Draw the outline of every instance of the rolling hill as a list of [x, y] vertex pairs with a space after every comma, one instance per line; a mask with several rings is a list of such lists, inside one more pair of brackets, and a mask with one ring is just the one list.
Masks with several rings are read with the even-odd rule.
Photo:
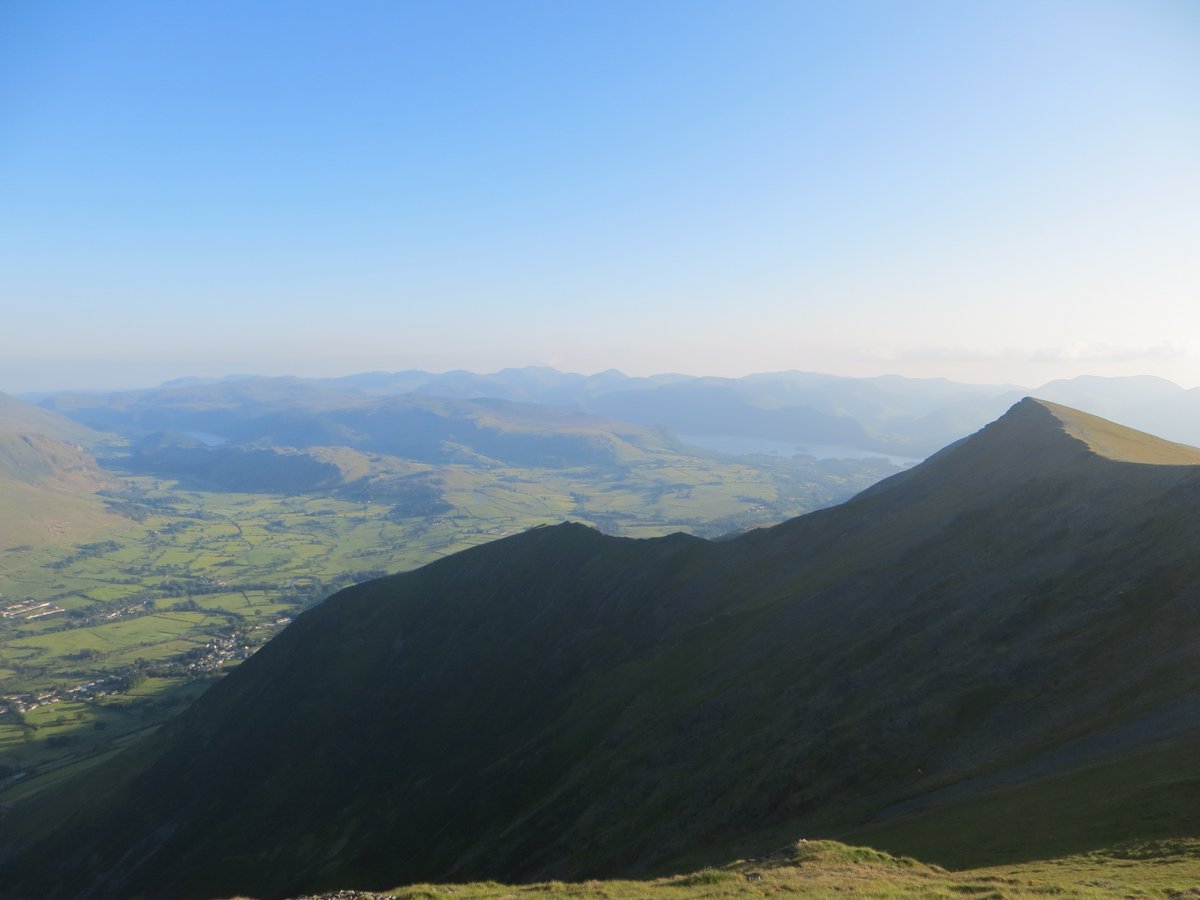
[[63, 442], [91, 446], [101, 437], [89, 428], [61, 415], [7, 395], [0, 392], [0, 432], [43, 435]]
[[[420, 880], [524, 879], [655, 873], [769, 849], [797, 836], [865, 835], [884, 848], [919, 845], [931, 861], [1035, 859], [1048, 829], [1056, 852], [1075, 852], [1124, 840], [1200, 835], [1200, 674], [1195, 665], [1200, 575], [1200, 453], [1055, 405], [1026, 398], [990, 426], [837, 506], [717, 544], [680, 534], [653, 540], [616, 539], [572, 523], [542, 528], [466, 551], [420, 569], [350, 588], [308, 612], [164, 729], [77, 782], [10, 811], [0, 826], [1, 883], [38, 896], [277, 896], [329, 887], [383, 887]], [[1052, 811], [1045, 828], [1013, 816]]]
[[109, 511], [96, 493], [115, 484], [112, 477], [100, 469], [84, 447], [95, 444], [99, 436], [87, 428], [61, 416], [0, 394], [0, 550], [90, 538], [127, 523]]
[[[632, 378], [612, 370], [588, 376], [531, 366], [483, 375], [468, 372], [428, 373], [424, 372], [372, 373], [328, 379], [233, 377], [221, 380], [173, 382], [154, 389], [107, 394], [56, 394], [42, 399], [42, 405], [96, 428], [127, 433], [167, 430], [210, 432], [240, 443], [256, 439], [297, 446], [330, 441], [329, 434], [364, 435], [364, 419], [347, 422], [317, 414], [345, 408], [385, 410], [391, 415], [420, 408], [439, 416], [477, 416], [475, 404], [487, 397], [493, 419], [498, 415], [525, 421], [548, 417], [547, 407], [555, 408], [559, 428], [571, 421], [564, 413], [584, 414], [622, 423], [627, 432], [639, 426], [693, 436], [752, 437], [797, 445], [921, 457], [995, 417], [1022, 395], [1011, 385], [968, 385], [943, 379], [851, 378], [804, 372], [765, 373], [737, 379], [672, 375]], [[285, 422], [273, 422], [267, 414], [291, 411]]]
[[458, 399], [412, 395], [373, 397], [335, 391], [314, 381], [291, 378], [262, 378], [108, 395], [63, 395], [44, 402], [87, 425], [143, 439], [158, 431], [199, 436], [216, 445], [304, 448], [338, 446], [425, 462], [441, 463], [470, 460], [528, 466], [558, 466], [618, 462], [631, 451], [659, 451], [673, 441], [659, 430], [542, 405], [498, 399]]
[[549, 496], [565, 494], [575, 515], [608, 531], [642, 533], [665, 522], [715, 535], [777, 520], [844, 499], [897, 468], [887, 458], [821, 459], [788, 451], [738, 458], [685, 444], [665, 430], [539, 404], [499, 399], [458, 399], [416, 395], [378, 396], [335, 390], [314, 380], [253, 378], [171, 386], [158, 390], [107, 395], [60, 395], [47, 402], [86, 423], [119, 434], [129, 450], [110, 453], [105, 462], [121, 472], [175, 479], [188, 489], [293, 495], [318, 493], [365, 501], [398, 502], [398, 515], [459, 506], [464, 517], [514, 501], [527, 510], [547, 506]]
[[[677, 374], [631, 377], [614, 370], [586, 376], [545, 367], [525, 367], [484, 374], [456, 371], [437, 374], [413, 370], [393, 373], [377, 372], [323, 379], [275, 379], [250, 376], [172, 381], [158, 388], [105, 395], [60, 393], [42, 398], [42, 405], [96, 426], [127, 428], [158, 406], [192, 403], [211, 411], [215, 397], [247, 406], [289, 398], [294, 405], [317, 405], [348, 396], [362, 400], [412, 395], [461, 400], [486, 398], [556, 407], [630, 423], [664, 427], [680, 435], [759, 438], [837, 452], [848, 448], [914, 458], [924, 456], [993, 419], [1030, 390], [1012, 385], [965, 384], [939, 378], [922, 379], [888, 376], [857, 378], [798, 371], [759, 373], [738, 378], [700, 377]], [[1200, 445], [1200, 388], [1188, 390], [1162, 378], [1081, 376], [1047, 383], [1031, 392], [1040, 398], [1093, 413], [1177, 441]]]

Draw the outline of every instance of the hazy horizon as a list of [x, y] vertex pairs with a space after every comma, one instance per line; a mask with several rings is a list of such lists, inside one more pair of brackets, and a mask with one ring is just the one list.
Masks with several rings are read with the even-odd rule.
[[614, 367], [584, 372], [558, 367], [531, 364], [527, 366], [507, 366], [492, 370], [479, 370], [460, 367], [438, 370], [420, 370], [412, 367], [331, 372], [327, 374], [306, 375], [293, 372], [242, 372], [207, 375], [184, 374], [174, 375], [151, 382], [102, 385], [75, 384], [58, 387], [37, 387], [26, 389], [12, 389], [0, 384], [0, 393], [16, 396], [36, 396], [46, 394], [78, 392], [118, 392], [156, 389], [176, 382], [185, 383], [191, 381], [213, 382], [263, 378], [346, 378], [359, 375], [380, 373], [393, 374], [408, 371], [420, 371], [435, 377], [459, 372], [482, 376], [497, 375], [504, 371], [531, 368], [552, 368], [563, 374], [591, 377], [613, 370], [629, 378], [647, 378], [657, 376], [679, 376], [689, 378], [727, 378], [736, 379], [754, 376], [784, 375], [794, 373], [850, 378], [895, 377], [929, 380], [943, 379], [957, 383], [1033, 391], [1052, 382], [1086, 378], [1139, 378], [1165, 381], [1183, 390], [1190, 390], [1195, 388], [1161, 376], [1146, 373], [1127, 375], [1097, 375], [1089, 371], [1033, 383], [966, 381], [941, 375], [923, 376], [901, 375], [895, 372], [882, 372], [877, 375], [858, 376], [807, 369], [786, 369], [743, 372], [726, 375], [708, 372], [688, 372], [661, 370], [642, 373], [631, 373]]
[[1189, 388], [1200, 383], [1200, 6], [1182, 0], [1010, 2], [691, 3], [430, 3], [17, 2], [0, 8], [0, 292], [7, 312], [0, 341], [0, 391], [152, 386], [170, 378], [245, 372], [315, 376], [409, 369], [486, 371], [540, 364], [570, 371], [723, 375], [798, 369], [858, 377], [886, 374], [1032, 386], [1075, 375], [1157, 375]]

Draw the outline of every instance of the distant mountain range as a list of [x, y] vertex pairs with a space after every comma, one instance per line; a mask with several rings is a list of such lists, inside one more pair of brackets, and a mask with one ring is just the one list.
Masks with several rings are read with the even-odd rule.
[[1200, 452], [1052, 403], [1025, 398], [992, 424], [838, 506], [716, 544], [684, 535], [635, 542], [570, 524], [537, 529], [339, 593], [304, 615], [172, 723], [75, 783], [44, 791], [0, 823], [0, 882], [19, 897], [280, 896], [332, 887], [380, 887], [438, 879], [566, 877], [644, 873], [771, 849], [796, 836], [873, 834], [884, 847], [919, 842], [934, 861], [968, 851], [997, 860], [1035, 853], [1045, 817], [1058, 849], [1200, 832], [1200, 704], [1198, 588], [1200, 584]]
[[[297, 379], [242, 378], [107, 395], [77, 394], [44, 398], [43, 405], [118, 438], [128, 449], [110, 449], [106, 460], [121, 471], [172, 478], [195, 489], [290, 494], [321, 492], [367, 500], [387, 499], [399, 492], [407, 510], [417, 491], [415, 508], [448, 510], [430, 468], [465, 467], [492, 477], [492, 492], [521, 472], [561, 471], [581, 517], [612, 530], [640, 524], [663, 497], [673, 497], [677, 527], [730, 530], [770, 521], [843, 499], [894, 470], [893, 461], [851, 450], [830, 455], [868, 458], [832, 459], [798, 458], [795, 445], [771, 446], [744, 463], [688, 443], [662, 427], [626, 422], [579, 410], [501, 398], [464, 399], [414, 394], [368, 394], [347, 386]], [[633, 507], [612, 492], [632, 491], [637, 499]], [[410, 477], [414, 463], [423, 468], [417, 483]]]
[[46, 402], [56, 410], [94, 427], [133, 435], [167, 431], [191, 438], [194, 446], [202, 443], [301, 448], [338, 446], [425, 462], [452, 462], [473, 459], [513, 465], [555, 466], [618, 461], [631, 446], [661, 448], [672, 440], [653, 428], [605, 420], [548, 406], [495, 399], [461, 400], [418, 395], [367, 397], [330, 390], [316, 383], [289, 379], [256, 379], [220, 384], [113, 395], [103, 399], [68, 397]]
[[[369, 373], [329, 379], [266, 378], [241, 375], [225, 379], [182, 379], [151, 390], [103, 394], [56, 394], [41, 398], [42, 405], [97, 428], [148, 431], [179, 427], [184, 420], [216, 432], [227, 426], [243, 440], [249, 437], [219, 413], [220, 409], [293, 408], [325, 410], [346, 404], [348, 396], [363, 405], [403, 396], [469, 401], [488, 399], [547, 406], [633, 424], [663, 427], [681, 436], [750, 437], [814, 449], [819, 456], [852, 449], [920, 459], [964, 433], [980, 428], [1030, 391], [1014, 385], [972, 385], [943, 380], [894, 377], [852, 378], [804, 372], [763, 373], [736, 379], [665, 374], [639, 379], [611, 370], [587, 377], [540, 366], [481, 374], [459, 371], [438, 374], [416, 371]], [[1049, 400], [1096, 413], [1178, 441], [1200, 443], [1200, 390], [1187, 390], [1153, 377], [1101, 378], [1086, 376], [1043, 385], [1031, 393]]]

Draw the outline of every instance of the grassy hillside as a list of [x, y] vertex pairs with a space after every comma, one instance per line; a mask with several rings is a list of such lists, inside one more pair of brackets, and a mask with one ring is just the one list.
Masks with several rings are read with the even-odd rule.
[[[991, 780], [974, 793], [961, 786], [945, 790], [946, 797], [931, 797], [900, 805], [880, 816], [878, 821], [850, 832], [854, 840], [918, 856], [956, 869], [984, 865], [1021, 865], [1054, 857], [1087, 853], [1126, 835], [1135, 835], [1147, 846], [1139, 856], [1152, 857], [1154, 846], [1171, 846], [1198, 836], [1196, 811], [1200, 803], [1200, 739], [1194, 723], [1181, 722], [1183, 734], [1149, 735], [1145, 740], [1077, 760], [1075, 765], [1040, 771], [1032, 767]], [[1200, 844], [1191, 840], [1191, 853], [1200, 850]]]
[[1023, 864], [954, 871], [865, 847], [818, 840], [800, 840], [763, 857], [703, 868], [690, 873], [646, 880], [593, 880], [581, 882], [434, 884], [413, 885], [367, 896], [373, 898], [393, 897], [402, 900], [431, 900], [449, 895], [467, 900], [489, 900], [533, 896], [589, 900], [656, 897], [669, 898], [742, 898], [801, 894], [814, 897], [947, 898], [973, 896], [995, 900], [1059, 896], [1087, 898], [1191, 897], [1200, 883], [1200, 841], [1186, 840], [1126, 845], [1081, 855]]
[[0, 392], [0, 433], [30, 434], [47, 436], [64, 442], [81, 444], [86, 446], [94, 443], [101, 437], [88, 428], [66, 417], [21, 401]]
[[95, 492], [113, 486], [113, 479], [102, 471], [82, 447], [96, 445], [100, 435], [64, 417], [0, 394], [0, 552], [13, 547], [34, 547], [89, 540], [127, 524], [109, 511]]
[[0, 432], [0, 478], [27, 484], [83, 492], [93, 492], [114, 485], [113, 479], [101, 471], [91, 457], [80, 449], [43, 435], [6, 432]]
[[1086, 444], [1093, 452], [1116, 461], [1158, 465], [1200, 465], [1200, 448], [1164, 440], [1155, 436], [1116, 425], [1106, 419], [1046, 401], [1038, 401], [1060, 420], [1066, 433]]
[[0, 551], [21, 546], [36, 547], [73, 541], [85, 541], [129, 525], [127, 521], [109, 510], [96, 492], [114, 485], [114, 479], [102, 471], [84, 451], [44, 435], [0, 432]]
[[[1053, 834], [1065, 850], [1200, 833], [1200, 807], [1180, 802], [1196, 773], [1170, 746], [1200, 733], [1192, 713], [1200, 688], [1192, 651], [1200, 635], [1194, 612], [1200, 468], [1119, 462], [1091, 452], [1046, 405], [1026, 400], [985, 430], [842, 505], [719, 544], [679, 535], [647, 541], [612, 538], [575, 524], [537, 529], [449, 557], [422, 569], [351, 588], [306, 613], [170, 725], [89, 775], [111, 786], [102, 796], [70, 783], [11, 809], [3, 828], [9, 851], [0, 876], [53, 897], [91, 884], [97, 896], [259, 893], [274, 896], [321, 888], [383, 886], [426, 880], [577, 878], [661, 874], [764, 851], [795, 836], [876, 835], [883, 846], [920, 846], [926, 859], [950, 858], [969, 842], [991, 863], [1034, 858], [1042, 833], [994, 812], [1022, 808], [1036, 814], [1038, 789], [989, 804], [988, 798], [1042, 783], [1054, 803]], [[1107, 791], [1098, 813], [1094, 767], [1130, 764], [1139, 788]], [[1137, 767], [1137, 754], [1159, 751], [1158, 765]]]

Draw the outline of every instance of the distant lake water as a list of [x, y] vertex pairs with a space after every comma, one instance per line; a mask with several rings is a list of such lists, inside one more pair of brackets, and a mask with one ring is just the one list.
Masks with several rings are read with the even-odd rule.
[[920, 463], [921, 459], [894, 455], [842, 445], [822, 444], [800, 444], [793, 442], [743, 436], [711, 435], [682, 435], [678, 437], [686, 443], [704, 449], [730, 455], [748, 455], [763, 454], [790, 458], [800, 454], [808, 455], [820, 460], [833, 459], [884, 459], [897, 466], [906, 467]]

